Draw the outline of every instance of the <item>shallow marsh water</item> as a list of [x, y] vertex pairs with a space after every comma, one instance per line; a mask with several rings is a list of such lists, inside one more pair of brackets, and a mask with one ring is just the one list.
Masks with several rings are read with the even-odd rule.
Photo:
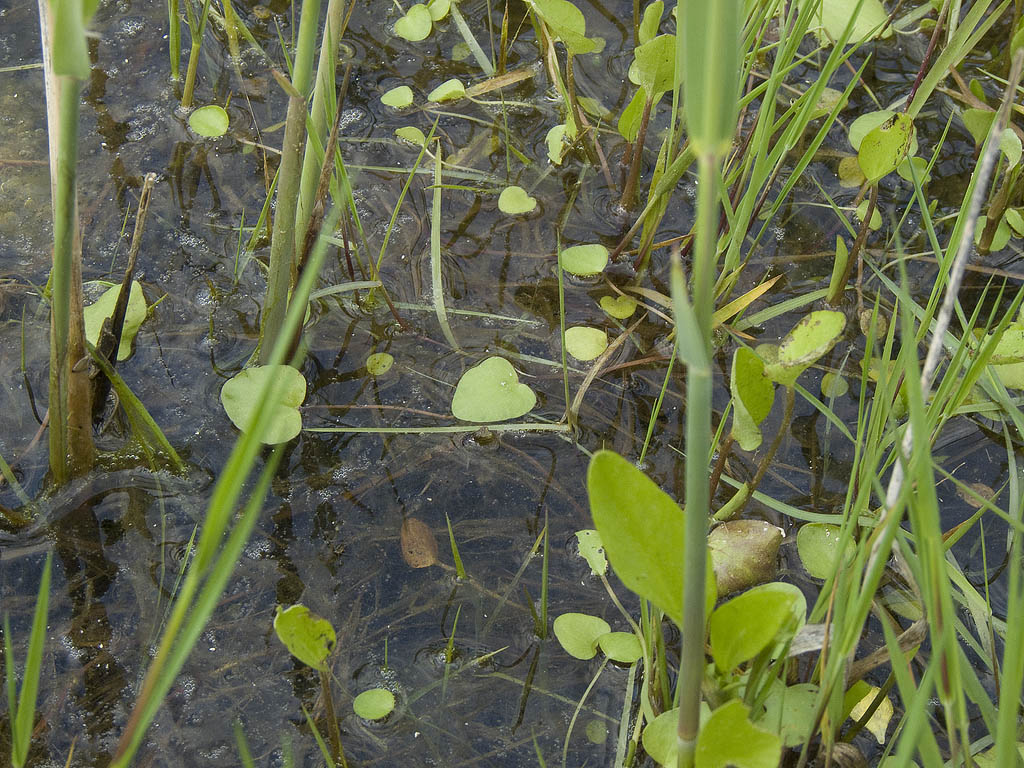
[[[587, 452], [605, 446], [636, 458], [664, 375], [668, 325], [650, 315], [588, 392], [581, 408], [579, 446], [554, 433], [503, 433], [494, 440], [474, 435], [304, 434], [290, 446], [255, 534], [208, 629], [154, 724], [137, 764], [149, 766], [237, 765], [233, 722], [240, 722], [259, 766], [280, 765], [288, 743], [302, 766], [318, 764], [317, 752], [301, 710], [318, 708], [316, 677], [290, 658], [271, 630], [275, 606], [301, 601], [333, 622], [340, 640], [332, 663], [347, 755], [353, 765], [537, 766], [536, 749], [556, 765], [574, 708], [599, 664], [569, 658], [552, 638], [537, 640], [524, 594], [540, 599], [541, 561], [528, 555], [546, 521], [550, 527], [550, 617], [571, 610], [604, 615], [616, 630], [626, 626], [574, 550], [574, 530], [591, 527], [584, 486]], [[237, 434], [218, 404], [220, 387], [250, 357], [265, 283], [254, 261], [235, 273], [239, 221], [252, 226], [266, 196], [263, 152], [254, 143], [279, 144], [285, 101], [260, 57], [246, 53], [239, 84], [213, 27], [204, 39], [199, 102], [230, 102], [231, 130], [224, 139], [199, 141], [176, 111], [176, 87], [168, 81], [163, 2], [105, 2], [94, 23], [93, 74], [83, 91], [80, 174], [86, 279], [117, 279], [128, 246], [121, 227], [147, 171], [159, 173], [139, 271], [150, 303], [159, 300], [121, 373], [190, 466], [185, 478], [150, 469], [125, 446], [124, 425], [115, 418], [98, 442], [115, 455], [91, 476], [44, 498], [45, 442], [33, 442], [45, 407], [47, 315], [37, 291], [48, 275], [49, 202], [41, 70], [0, 71], [0, 333], [0, 374], [3, 378], [0, 449], [31, 496], [41, 498], [28, 526], [0, 518], [0, 592], [17, 644], [27, 636], [35, 587], [45, 552], [54, 549], [56, 565], [34, 766], [62, 765], [73, 748], [75, 765], [105, 766], [124, 724], [210, 488]], [[414, 181], [384, 259], [381, 277], [412, 329], [402, 333], [384, 307], [368, 311], [349, 300], [321, 302], [310, 326], [305, 426], [420, 427], [450, 424], [451, 390], [463, 371], [490, 353], [508, 354], [539, 398], [530, 419], [556, 421], [563, 415], [554, 232], [576, 180], [584, 178], [562, 236], [566, 244], [599, 240], [612, 247], [627, 226], [599, 173], [572, 159], [559, 169], [547, 165], [544, 135], [560, 118], [538, 68], [533, 78], [509, 90], [508, 132], [533, 164], [513, 179], [539, 197], [539, 212], [515, 221], [498, 213], [496, 190], [505, 184], [504, 152], [487, 144], [501, 118], [495, 104], [445, 107], [438, 126], [446, 155], [476, 144], [469, 190], [445, 191], [443, 213], [444, 274], [449, 308], [504, 317], [451, 316], [461, 352], [449, 348], [429, 307], [430, 176]], [[345, 107], [343, 147], [370, 242], [378, 245], [406, 175], [418, 151], [393, 140], [393, 128], [412, 123], [428, 131], [433, 114], [384, 109], [378, 96], [396, 84], [411, 83], [421, 104], [425, 93], [447, 77], [477, 78], [475, 67], [447, 60], [459, 37], [448, 21], [422, 43], [410, 44], [389, 34], [397, 11], [381, 2], [360, 2], [347, 35], [354, 67]], [[823, 285], [832, 267], [824, 256], [840, 226], [823, 207], [812, 176], [842, 205], [854, 196], [835, 179], [835, 158], [823, 152], [754, 254], [746, 281], [781, 272], [773, 302]], [[785, 443], [761, 490], [808, 513], [831, 513], [845, 494], [850, 448], [809, 404], [799, 399]], [[588, 2], [588, 33], [606, 38], [606, 51], [577, 62], [580, 90], [618, 114], [628, 97], [629, 7]], [[567, 765], [612, 765], [627, 672], [612, 665], [591, 692], [570, 741]], [[961, 418], [935, 450], [944, 468], [997, 489], [1006, 481], [1003, 448], [984, 423]], [[867, 80], [882, 104], [905, 94], [928, 38], [919, 33], [872, 44]], [[666, 394], [645, 469], [676, 498], [681, 492], [682, 385], [677, 375]], [[447, 568], [411, 569], [402, 559], [398, 538], [403, 519], [414, 516], [432, 528], [447, 564], [447, 514], [471, 579], [459, 584]], [[931, 194], [948, 213], [959, 205], [974, 147], [961, 124], [955, 124], [935, 170]], [[0, 4], [0, 68], [39, 61], [35, 6]], [[396, 692], [400, 707], [383, 725], [363, 722], [350, 713], [351, 696], [381, 683]], [[614, 329], [596, 304], [603, 282], [569, 281], [566, 320]], [[289, 8], [277, 2], [267, 14], [244, 3], [236, 8], [275, 61], [277, 25], [289, 36]], [[658, 239], [687, 233], [693, 181], [684, 183]], [[979, 538], [973, 535], [953, 550], [970, 577], [981, 584]], [[951, 105], [936, 97], [937, 108], [918, 124], [922, 142], [940, 136]], [[528, 22], [510, 54], [509, 67], [537, 65]], [[965, 502], [940, 486], [946, 530], [971, 513]], [[815, 593], [788, 542], [782, 549], [783, 577]], [[852, 333], [825, 363], [836, 368], [861, 357], [863, 342]], [[363, 362], [375, 350], [394, 354], [396, 367], [380, 378], [368, 377]], [[1005, 528], [985, 526], [991, 575], [1005, 552]], [[335, 253], [324, 272], [326, 285], [350, 280], [343, 255]], [[1014, 241], [984, 265], [1013, 271], [1021, 243]], [[796, 319], [784, 318], [748, 332], [775, 341]], [[752, 475], [757, 459], [740, 454], [727, 470], [740, 479]], [[908, 191], [887, 180], [882, 196], [884, 214]], [[1004, 581], [996, 578], [990, 591], [997, 616], [1005, 613]], [[792, 531], [797, 524], [754, 504], [750, 510]], [[926, 292], [933, 267], [912, 263], [916, 284]], [[834, 407], [855, 420], [856, 389]], [[484, 2], [470, 2], [461, 9], [471, 21], [487, 14]], [[616, 168], [621, 143], [609, 132], [605, 145]], [[648, 279], [667, 291], [663, 258]], [[872, 108], [859, 88], [848, 114]], [[443, 651], [453, 630], [456, 659], [446, 666]], [[0, 505], [21, 507], [10, 488], [2, 488]], [[903, 227], [908, 244], [920, 237], [913, 218]], [[828, 144], [849, 151], [839, 127]], [[819, 370], [800, 381], [817, 394]], [[579, 364], [571, 377], [574, 392], [587, 366]], [[724, 375], [731, 350], [727, 345], [717, 361]], [[629, 271], [621, 264], [610, 273], [620, 283]], [[778, 407], [766, 431], [780, 429]]]

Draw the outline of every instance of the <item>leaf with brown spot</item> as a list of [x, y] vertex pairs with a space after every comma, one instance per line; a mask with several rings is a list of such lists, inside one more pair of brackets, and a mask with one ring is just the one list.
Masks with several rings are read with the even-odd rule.
[[400, 539], [403, 558], [408, 565], [414, 568], [426, 568], [438, 563], [438, 548], [433, 532], [426, 524], [415, 518], [408, 518], [403, 521], [400, 534]]

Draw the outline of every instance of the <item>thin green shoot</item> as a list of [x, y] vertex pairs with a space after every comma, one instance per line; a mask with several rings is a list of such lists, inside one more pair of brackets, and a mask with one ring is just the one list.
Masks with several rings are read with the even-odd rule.
[[466, 580], [467, 574], [455, 538], [453, 528], [449, 517], [446, 510], [445, 516], [446, 518], [446, 524], [449, 537], [450, 546], [457, 577], [461, 580]]
[[436, 316], [444, 337], [453, 351], [458, 352], [462, 350], [451, 329], [445, 307], [445, 294], [442, 273], [441, 228], [442, 164], [441, 159], [442, 149], [439, 140], [435, 146], [434, 165], [434, 187], [432, 191], [431, 225], [430, 238], [431, 294]]

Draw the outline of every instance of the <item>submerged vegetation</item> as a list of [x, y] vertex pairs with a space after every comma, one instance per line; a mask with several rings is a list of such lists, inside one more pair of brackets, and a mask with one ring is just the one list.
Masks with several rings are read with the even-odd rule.
[[[0, 133], [0, 173], [0, 339], [8, 403], [0, 445], [0, 584], [7, 705], [0, 720], [0, 749], [13, 765], [644, 765], [759, 768], [778, 765], [1011, 766], [1023, 762], [1019, 699], [1024, 688], [1023, 475], [1024, 316], [1016, 260], [1024, 230], [1021, 100], [1024, 22], [1020, 1], [771, 0], [612, 4], [554, 0], [264, 5], [185, 0], [146, 10], [71, 0], [40, 1], [41, 48], [31, 12], [10, 9], [0, 39]], [[24, 115], [22, 91], [45, 96], [46, 113]], [[51, 161], [42, 164], [33, 120], [45, 126]], [[168, 48], [148, 45], [159, 24]]]

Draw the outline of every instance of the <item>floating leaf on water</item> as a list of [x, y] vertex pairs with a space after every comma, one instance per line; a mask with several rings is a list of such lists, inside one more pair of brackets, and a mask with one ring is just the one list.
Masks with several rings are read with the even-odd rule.
[[413, 568], [423, 568], [435, 565], [438, 561], [438, 548], [434, 534], [426, 524], [415, 518], [406, 518], [401, 525], [400, 540], [403, 558], [407, 564]]
[[382, 94], [381, 101], [384, 105], [399, 109], [407, 107], [413, 103], [413, 93], [412, 88], [406, 85], [402, 85], [391, 89]]
[[536, 405], [536, 396], [528, 386], [519, 382], [517, 372], [510, 362], [500, 357], [490, 357], [464, 373], [457, 385], [452, 402], [452, 413], [458, 420], [476, 422], [492, 422], [516, 419], [530, 411]]
[[451, 56], [451, 60], [457, 62], [463, 61], [469, 58], [473, 54], [467, 43], [463, 42], [459, 42], [452, 47]]
[[631, 664], [637, 661], [642, 655], [642, 650], [639, 640], [633, 632], [610, 632], [599, 637], [597, 642], [600, 649], [609, 659], [622, 664]]
[[738, 347], [734, 354], [730, 378], [730, 385], [733, 401], [733, 420], [732, 433], [743, 450], [754, 450], [759, 447], [763, 439], [760, 426], [771, 410], [774, 400], [775, 391], [773, 382], [765, 376], [765, 363], [752, 351], [745, 347]]
[[[888, 15], [880, 0], [864, 0], [860, 3], [843, 0], [822, 0], [812, 22], [812, 26], [817, 22], [819, 39], [823, 42], [838, 40], [842, 35], [849, 22], [853, 17], [853, 26], [847, 44], [856, 44], [869, 38], [880, 36], [886, 38], [892, 35], [891, 25], [886, 25]], [[806, 5], [809, 1], [817, 5], [818, 0], [800, 0], [799, 5]]]
[[409, 8], [405, 15], [396, 21], [394, 28], [394, 34], [411, 42], [421, 41], [429, 35], [432, 27], [432, 19], [431, 14], [426, 5], [416, 4]]
[[229, 117], [226, 111], [218, 105], [207, 105], [196, 109], [190, 114], [188, 120], [190, 128], [196, 133], [205, 137], [215, 138], [222, 136], [227, 132], [229, 125]]
[[395, 709], [395, 698], [392, 692], [384, 688], [375, 688], [362, 692], [353, 699], [353, 709], [356, 715], [367, 720], [378, 720], [386, 717]]
[[822, 91], [815, 106], [812, 117], [817, 118], [825, 116], [829, 114], [837, 107], [844, 96], [842, 91], [829, 87], [825, 87]]
[[796, 632], [805, 619], [806, 601], [801, 591], [793, 585], [780, 582], [774, 582], [755, 587], [720, 605], [710, 616], [709, 629], [711, 649], [717, 668], [723, 672], [731, 671], [741, 664], [752, 659], [766, 648], [781, 643]]
[[782, 530], [766, 521], [743, 519], [726, 522], [717, 526], [709, 533], [708, 546], [717, 583], [718, 595], [723, 596], [776, 579], [778, 571], [778, 552], [782, 539]]
[[[306, 397], [306, 381], [300, 372], [288, 365], [248, 367], [225, 383], [221, 390], [221, 402], [229, 418], [243, 432], [247, 431], [255, 420], [260, 407], [270, 411], [270, 418], [262, 440], [266, 444], [275, 444], [289, 441], [301, 432], [302, 420], [298, 408]], [[259, 398], [265, 382], [272, 379], [278, 380], [275, 400], [261, 404]]]
[[803, 371], [833, 348], [845, 330], [846, 320], [844, 313], [832, 310], [817, 310], [802, 318], [778, 345], [763, 344], [758, 346], [756, 352], [765, 363], [765, 373], [773, 380], [786, 386], [792, 386]]
[[418, 147], [422, 147], [426, 142], [426, 137], [420, 129], [414, 126], [405, 126], [395, 129], [395, 135], [400, 139], [408, 142]]
[[739, 699], [733, 699], [714, 710], [701, 728], [698, 736], [695, 754], [695, 764], [697, 768], [725, 768], [730, 765], [736, 768], [775, 768], [780, 762], [782, 744], [780, 738], [775, 734], [751, 724], [748, 716], [749, 710]]
[[567, 653], [576, 658], [584, 660], [591, 659], [596, 655], [598, 639], [610, 632], [610, 626], [602, 618], [580, 613], [565, 613], [557, 617], [553, 623], [553, 631], [560, 644]]
[[318, 670], [326, 668], [326, 660], [336, 644], [336, 635], [329, 621], [313, 613], [305, 605], [297, 604], [285, 609], [278, 606], [273, 624], [276, 634], [291, 654], [308, 666]]
[[623, 295], [607, 295], [601, 297], [599, 301], [600, 307], [609, 315], [617, 319], [626, 319], [632, 316], [635, 312], [639, 302], [629, 296]]
[[428, 95], [428, 101], [436, 103], [441, 102], [459, 99], [465, 97], [465, 87], [459, 79], [455, 78], [451, 78], [435, 88]]
[[549, 160], [556, 165], [560, 165], [567, 147], [565, 140], [568, 134], [571, 139], [571, 133], [569, 132], [566, 124], [557, 124], [548, 131], [545, 138], [545, 142], [547, 147]]
[[368, 355], [365, 365], [367, 372], [373, 376], [380, 376], [390, 370], [394, 362], [394, 358], [391, 354], [384, 352], [380, 352]]
[[595, 117], [603, 121], [607, 121], [612, 116], [612, 112], [601, 103], [598, 99], [590, 97], [584, 97], [578, 96], [577, 99], [581, 107], [587, 114]]
[[520, 186], [512, 185], [504, 189], [499, 196], [498, 204], [499, 210], [508, 215], [515, 215], [528, 213], [534, 210], [537, 205], [536, 199], [532, 197]]
[[427, 8], [433, 21], [436, 22], [442, 20], [448, 15], [450, 8], [450, 0], [430, 0], [427, 4]]
[[[132, 281], [124, 321], [121, 338], [117, 353], [117, 361], [127, 360], [131, 352], [131, 346], [143, 321], [145, 320], [148, 310], [142, 288], [138, 281]], [[98, 344], [103, 321], [113, 315], [121, 286], [117, 285], [106, 290], [95, 302], [84, 308], [84, 332], [87, 340], [94, 345]]]
[[832, 372], [826, 372], [823, 376], [821, 382], [821, 390], [824, 397], [829, 399], [838, 398], [846, 395], [849, 390], [849, 384], [845, 377]]
[[810, 738], [814, 724], [818, 698], [818, 686], [810, 683], [805, 683], [788, 686], [776, 679], [765, 703], [765, 712], [757, 721], [758, 725], [778, 734], [786, 747], [794, 747], [802, 745]]
[[574, 326], [566, 330], [565, 335], [566, 349], [570, 355], [578, 360], [585, 362], [595, 359], [601, 355], [608, 346], [607, 335], [603, 329], [581, 326]]
[[583, 277], [596, 275], [601, 273], [607, 265], [609, 258], [609, 250], [601, 244], [584, 244], [569, 247], [562, 250], [559, 256], [560, 264], [563, 269], [575, 275]]
[[579, 554], [589, 564], [591, 571], [595, 576], [607, 572], [608, 565], [599, 532], [593, 529], [584, 529], [576, 532]]
[[[839, 547], [841, 539], [841, 530], [839, 526], [825, 523], [805, 523], [797, 533], [797, 550], [802, 563], [810, 575], [815, 578], [826, 579], [836, 571], [838, 559], [841, 555]], [[845, 565], [852, 561], [855, 554], [855, 546], [851, 539], [846, 545], [841, 565]]]
[[874, 183], [897, 168], [910, 151], [914, 130], [913, 119], [904, 113], [895, 113], [866, 134], [860, 144], [858, 151], [858, 161], [868, 181]]
[[[848, 127], [848, 138], [854, 150], [859, 152], [864, 138], [873, 130], [898, 114], [892, 110], [881, 110], [861, 114]], [[918, 148], [916, 134], [912, 133], [909, 155], [916, 155]]]

